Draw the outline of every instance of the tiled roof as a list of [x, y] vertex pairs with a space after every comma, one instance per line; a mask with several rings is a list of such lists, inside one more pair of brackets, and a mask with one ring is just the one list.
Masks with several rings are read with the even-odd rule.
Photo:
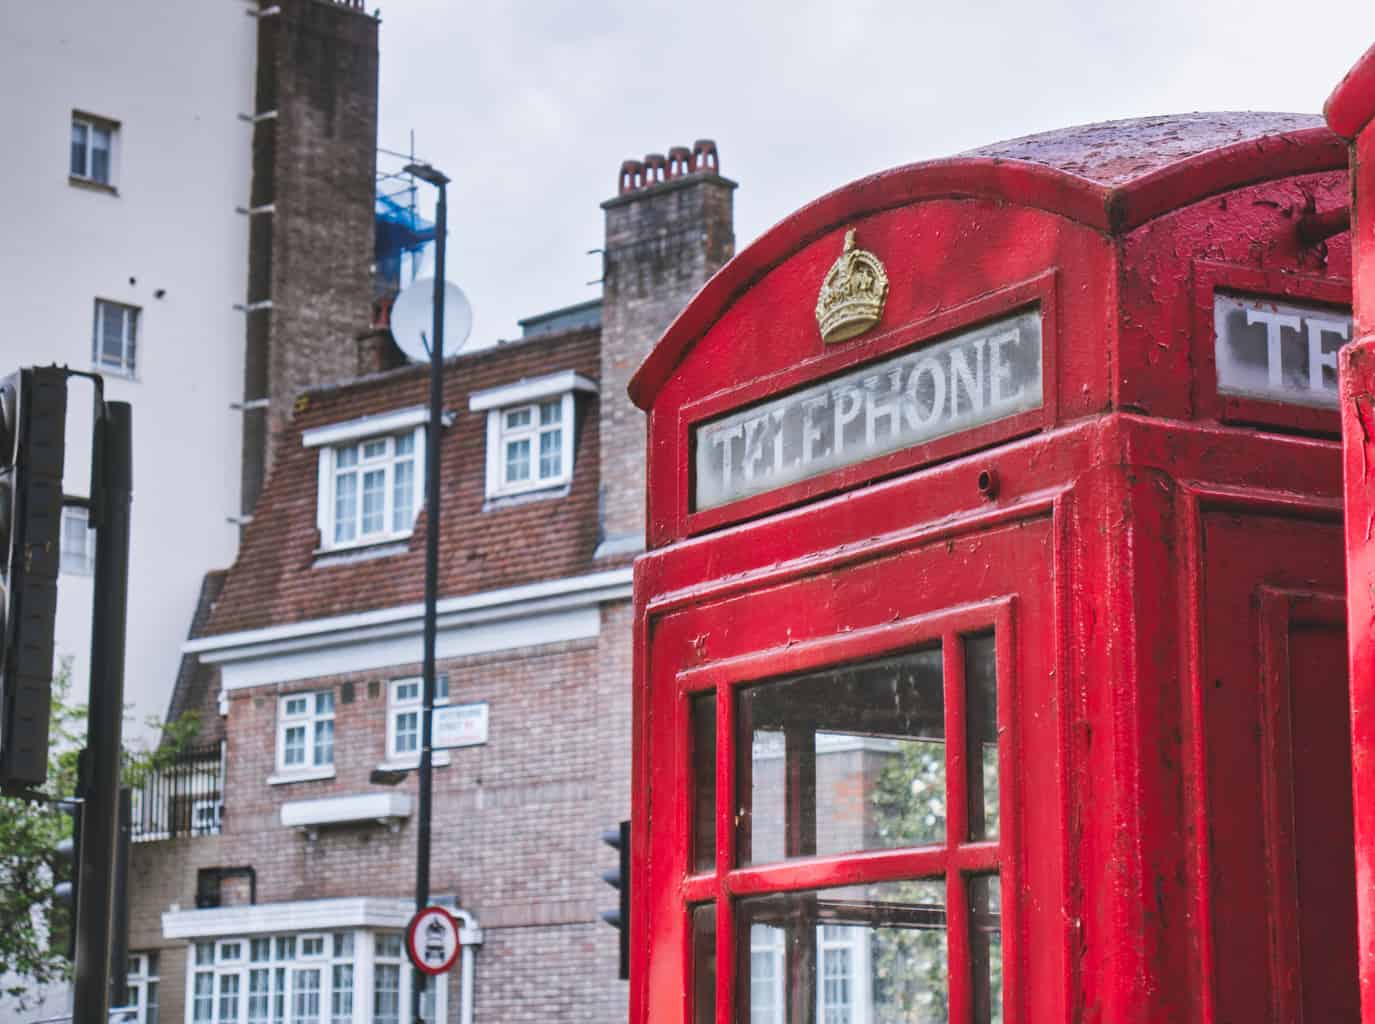
[[[468, 411], [469, 393], [569, 369], [596, 381], [599, 375], [599, 330], [572, 330], [502, 346], [449, 360], [445, 373], [445, 409], [457, 415], [443, 441], [439, 594], [446, 597], [594, 571], [592, 556], [598, 541], [598, 417], [596, 396], [586, 395], [578, 402], [573, 480], [565, 497], [510, 501], [485, 511], [486, 413]], [[377, 557], [321, 558], [316, 514], [318, 449], [303, 447], [301, 434], [309, 429], [428, 404], [428, 368], [411, 366], [302, 395], [290, 430], [282, 434], [272, 471], [215, 606], [200, 635], [217, 635], [422, 601], [426, 512], [421, 512], [402, 551]]]

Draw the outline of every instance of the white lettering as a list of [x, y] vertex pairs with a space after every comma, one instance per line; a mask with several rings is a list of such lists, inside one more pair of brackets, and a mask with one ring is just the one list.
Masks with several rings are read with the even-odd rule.
[[1326, 333], [1337, 334], [1344, 340], [1349, 339], [1350, 322], [1320, 317], [1305, 317], [1308, 348], [1309, 385], [1312, 390], [1319, 391], [1324, 390], [1323, 367], [1331, 367], [1335, 376], [1336, 368], [1337, 349], [1326, 353], [1322, 349], [1322, 335]]
[[710, 439], [712, 446], [721, 450], [722, 466], [722, 488], [728, 493], [732, 485], [733, 471], [732, 451], [733, 452], [732, 440], [743, 437], [743, 427], [739, 423], [731, 427], [723, 428], [712, 433]]
[[858, 417], [863, 407], [863, 396], [860, 389], [851, 385], [843, 385], [832, 390], [834, 400], [833, 441], [833, 451], [838, 454], [845, 449], [844, 428]]
[[808, 464], [827, 453], [818, 451], [818, 443], [822, 438], [822, 431], [818, 421], [819, 415], [829, 403], [830, 397], [828, 393], [821, 394], [803, 400], [802, 453], [802, 463]]
[[950, 353], [951, 378], [952, 384], [951, 391], [950, 414], [952, 418], [958, 417], [959, 411], [959, 396], [962, 385], [968, 399], [971, 410], [975, 415], [983, 411], [983, 391], [981, 382], [983, 374], [985, 338], [979, 338], [971, 347], [975, 352], [975, 370], [971, 373], [966, 356], [969, 349], [953, 348]]
[[744, 426], [745, 446], [743, 460], [743, 475], [746, 482], [754, 479], [758, 468], [767, 469], [767, 466], [762, 466], [764, 453], [764, 438], [766, 434], [769, 416], [765, 414], [746, 420]]
[[1265, 311], [1248, 308], [1246, 314], [1248, 327], [1257, 323], [1262, 323], [1266, 326], [1268, 371], [1269, 387], [1276, 389], [1283, 389], [1281, 335], [1281, 330], [1286, 327], [1296, 332], [1301, 330], [1301, 322], [1298, 316]]
[[901, 431], [901, 408], [902, 402], [901, 379], [901, 368], [896, 368], [888, 374], [889, 386], [880, 397], [879, 388], [883, 377], [874, 374], [863, 381], [865, 392], [865, 443], [872, 448], [878, 442], [878, 424], [881, 419], [887, 419], [889, 435], [896, 437]]
[[1010, 343], [1017, 344], [1020, 340], [1020, 333], [1016, 328], [996, 334], [989, 339], [989, 356], [990, 396], [991, 404], [996, 407], [1014, 403], [1020, 398], [1025, 384], [1019, 383], [1014, 391], [1008, 392], [1004, 390], [1004, 383], [1012, 380], [1012, 368], [1005, 358], [1004, 347]]
[[[907, 390], [910, 407], [913, 411], [912, 426], [917, 430], [930, 426], [941, 416], [945, 404], [946, 382], [944, 373], [939, 363], [934, 358], [928, 357], [920, 361], [910, 375]], [[932, 401], [926, 416], [921, 416], [917, 398], [921, 376], [925, 373], [930, 377], [932, 384]]]

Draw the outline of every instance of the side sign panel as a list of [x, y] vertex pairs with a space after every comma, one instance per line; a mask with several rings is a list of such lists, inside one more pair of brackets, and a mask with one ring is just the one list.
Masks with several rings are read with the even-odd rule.
[[1352, 336], [1352, 315], [1324, 306], [1294, 304], [1265, 298], [1216, 292], [1214, 298], [1215, 354], [1219, 392], [1292, 404], [1336, 408], [1338, 404], [1336, 353]]
[[695, 467], [694, 510], [712, 508], [879, 456], [1039, 408], [1042, 403], [1042, 331], [1040, 309], [1033, 309], [966, 330], [831, 379], [696, 426], [693, 433]]

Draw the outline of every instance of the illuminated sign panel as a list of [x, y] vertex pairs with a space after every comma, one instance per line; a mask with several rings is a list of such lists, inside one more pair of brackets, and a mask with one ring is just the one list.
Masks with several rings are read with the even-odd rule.
[[1323, 306], [1303, 305], [1218, 292], [1214, 297], [1215, 357], [1219, 392], [1280, 402], [1331, 408], [1337, 408], [1337, 351], [1352, 337], [1352, 319], [1350, 313]]
[[1042, 336], [1040, 311], [1033, 309], [960, 332], [826, 381], [699, 425], [693, 431], [695, 454], [694, 508], [700, 511], [800, 481], [840, 468], [1039, 408], [1042, 403]]

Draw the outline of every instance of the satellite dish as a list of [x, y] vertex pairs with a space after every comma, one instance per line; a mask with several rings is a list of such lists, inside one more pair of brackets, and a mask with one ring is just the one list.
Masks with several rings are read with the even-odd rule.
[[[433, 330], [434, 277], [418, 278], [397, 295], [390, 314], [391, 331], [398, 347], [413, 363], [428, 363], [430, 359], [429, 339]], [[473, 320], [472, 307], [464, 292], [455, 284], [444, 282], [445, 314], [443, 352], [447, 358], [461, 351], [471, 332]]]

